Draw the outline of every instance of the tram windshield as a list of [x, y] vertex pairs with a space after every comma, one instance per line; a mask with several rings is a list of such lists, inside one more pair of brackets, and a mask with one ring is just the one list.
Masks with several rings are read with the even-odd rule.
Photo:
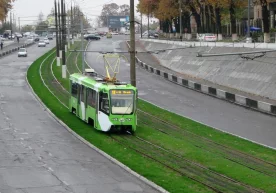
[[132, 114], [134, 109], [134, 92], [131, 90], [111, 90], [111, 113], [114, 114]]

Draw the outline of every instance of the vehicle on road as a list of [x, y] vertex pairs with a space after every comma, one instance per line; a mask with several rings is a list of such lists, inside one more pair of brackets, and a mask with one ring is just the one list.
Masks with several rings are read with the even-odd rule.
[[22, 34], [18, 33], [16, 33], [16, 37], [22, 38], [23, 37]]
[[[137, 104], [137, 88], [132, 86], [133, 85], [121, 82], [115, 79], [119, 71], [119, 64], [121, 56], [117, 54], [103, 54], [103, 58], [105, 62], [106, 76], [105, 78], [101, 78], [95, 73], [93, 69], [86, 69], [85, 74], [75, 73], [70, 75], [70, 88], [69, 111], [96, 129], [106, 132], [110, 131], [135, 132], [137, 123], [137, 116], [136, 112]], [[117, 60], [115, 68], [110, 66], [110, 61], [114, 61], [114, 59]], [[108, 72], [112, 69], [112, 73]]]
[[208, 41], [206, 42], [216, 41], [217, 39], [215, 35], [216, 34], [207, 33], [205, 34], [197, 34], [197, 39], [200, 41]]
[[111, 33], [107, 33], [106, 36], [106, 38], [112, 38], [112, 34]]
[[111, 131], [118, 131], [116, 130], [134, 132], [136, 129], [136, 105], [137, 95], [136, 88], [128, 84], [122, 85], [116, 83], [112, 84], [106, 82], [102, 79], [98, 77], [85, 75], [79, 73], [75, 73], [70, 75], [71, 89], [71, 94], [69, 102], [69, 107], [70, 111], [84, 121], [89, 124], [96, 129], [106, 132]]
[[27, 57], [27, 49], [25, 48], [20, 48], [18, 52], [18, 57], [24, 56], [22, 57]]
[[84, 38], [84, 39], [89, 40], [100, 40], [101, 38], [101, 37], [95, 34], [89, 34], [85, 37]]
[[48, 38], [44, 38], [44, 42], [47, 44], [51, 43], [50, 42]]
[[46, 45], [45, 41], [39, 41], [38, 46], [39, 47], [46, 47]]
[[53, 40], [53, 35], [48, 35], [48, 39], [51, 40]]
[[6, 41], [7, 39], [6, 37], [5, 39], [3, 35], [0, 35], [0, 43], [2, 41]]
[[119, 35], [119, 33], [117, 32], [111, 32], [112, 35]]
[[33, 37], [28, 37], [26, 41], [29, 43], [34, 43], [35, 41]]
[[130, 31], [125, 31], [124, 35], [130, 35]]
[[13, 34], [11, 35], [9, 35], [8, 39], [14, 39], [15, 37], [15, 35]]
[[148, 38], [158, 38], [159, 36], [159, 35], [155, 30], [151, 30], [148, 32], [149, 31], [145, 31], [142, 35], [142, 37], [146, 38], [150, 37]]

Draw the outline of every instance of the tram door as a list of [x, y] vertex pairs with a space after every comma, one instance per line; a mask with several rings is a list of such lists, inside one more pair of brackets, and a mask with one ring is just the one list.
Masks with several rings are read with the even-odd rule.
[[81, 119], [85, 121], [85, 114], [86, 116], [85, 111], [86, 113], [85, 104], [85, 87], [82, 85], [80, 85], [78, 101], [78, 115]]

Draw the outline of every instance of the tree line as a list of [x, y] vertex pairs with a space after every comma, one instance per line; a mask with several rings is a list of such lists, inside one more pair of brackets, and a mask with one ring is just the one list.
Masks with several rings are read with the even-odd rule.
[[[177, 33], [181, 32], [180, 31], [180, 10], [182, 10], [182, 15], [181, 13], [183, 30], [188, 33], [191, 33], [191, 16], [193, 16], [195, 20], [197, 27], [197, 33], [213, 33], [222, 34], [222, 24], [231, 24], [231, 34], [237, 35], [236, 22], [242, 19], [243, 15], [247, 12], [248, 0], [140, 0], [137, 7], [138, 11], [143, 14], [153, 16], [160, 20], [160, 29], [164, 31], [162, 32], [169, 33], [171, 32], [174, 25]], [[269, 33], [269, 11], [268, 7], [269, 3], [276, 1], [274, 0], [252, 0], [254, 5], [261, 5], [262, 9], [262, 15], [264, 34]]]

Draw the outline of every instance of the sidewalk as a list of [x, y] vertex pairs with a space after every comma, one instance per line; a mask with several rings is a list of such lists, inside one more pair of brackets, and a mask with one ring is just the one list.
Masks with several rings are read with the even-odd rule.
[[158, 43], [163, 43], [177, 45], [182, 46], [186, 46], [207, 47], [226, 47], [245, 48], [249, 48], [268, 49], [276, 49], [276, 43], [254, 43], [236, 42], [216, 42], [190, 41], [178, 41], [168, 40], [150, 39], [146, 39], [144, 38], [140, 40]]

